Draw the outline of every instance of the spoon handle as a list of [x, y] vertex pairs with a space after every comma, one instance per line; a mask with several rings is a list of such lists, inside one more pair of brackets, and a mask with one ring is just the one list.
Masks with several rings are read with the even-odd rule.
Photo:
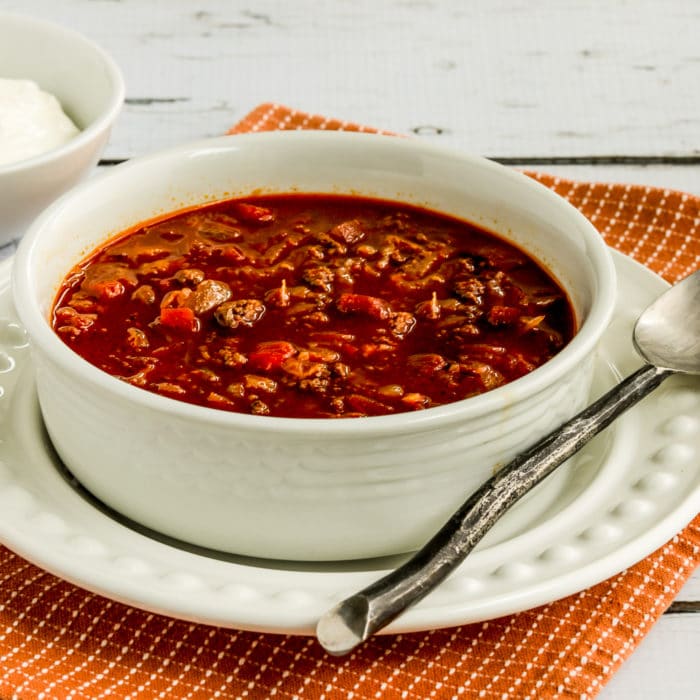
[[628, 408], [636, 403], [674, 372], [647, 364], [621, 382], [579, 414], [552, 432], [501, 469], [468, 498], [431, 540], [402, 565], [386, 576], [346, 599], [322, 616], [316, 630], [320, 643], [329, 653], [339, 655], [345, 654], [388, 624], [410, 606], [419, 601], [447, 577], [464, 559], [500, 517], [516, 502]]

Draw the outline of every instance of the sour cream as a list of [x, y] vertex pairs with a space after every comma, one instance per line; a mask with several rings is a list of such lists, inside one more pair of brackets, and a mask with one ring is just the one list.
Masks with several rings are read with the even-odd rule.
[[36, 83], [26, 80], [4, 79], [0, 78], [0, 166], [30, 158], [46, 152], [62, 145], [77, 135], [79, 131], [75, 125], [65, 114], [55, 96], [41, 90]]

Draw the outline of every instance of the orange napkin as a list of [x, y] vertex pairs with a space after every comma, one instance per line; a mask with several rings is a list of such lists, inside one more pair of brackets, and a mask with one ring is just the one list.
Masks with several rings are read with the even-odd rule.
[[[340, 699], [480, 697], [491, 698], [592, 698], [636, 647], [700, 562], [700, 515], [675, 538], [635, 566], [583, 592], [533, 610], [489, 622], [427, 632], [374, 638], [349, 657], [338, 659], [327, 656], [312, 638], [250, 633], [190, 623], [152, 614], [104, 599], [54, 577], [0, 546], [0, 697], [90, 699], [109, 696], [121, 698], [313, 698]], [[531, 174], [577, 206], [596, 225], [608, 243], [674, 282], [700, 267], [700, 197], [648, 187], [582, 183], [540, 174]], [[261, 105], [230, 132], [309, 128], [373, 131], [356, 125], [298, 112], [279, 105]]]

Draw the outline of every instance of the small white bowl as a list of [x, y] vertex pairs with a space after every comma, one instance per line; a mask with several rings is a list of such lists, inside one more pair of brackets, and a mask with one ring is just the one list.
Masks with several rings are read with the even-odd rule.
[[104, 147], [124, 99], [124, 83], [118, 67], [102, 49], [81, 35], [64, 27], [26, 16], [0, 12], [0, 78], [33, 80], [43, 90], [56, 96], [65, 111], [82, 132], [62, 146], [42, 154], [14, 163], [0, 165], [0, 245], [20, 237], [35, 217], [48, 205], [91, 171]]
[[[40, 404], [49, 434], [61, 458], [90, 491], [121, 513], [160, 532], [206, 547], [260, 557], [318, 560], [361, 558], [408, 551], [422, 544], [492, 471], [580, 409], [588, 399], [595, 348], [615, 306], [615, 274], [609, 251], [593, 226], [573, 206], [530, 178], [489, 161], [443, 150], [413, 140], [361, 134], [318, 132], [286, 132], [227, 137], [185, 146], [125, 164], [67, 194], [36, 221], [19, 248], [14, 269], [14, 296], [19, 315], [31, 338]], [[568, 291], [580, 327], [574, 338], [558, 355], [526, 376], [483, 395], [417, 412], [356, 419], [293, 419], [238, 414], [196, 406], [144, 391], [105, 374], [72, 352], [52, 330], [47, 317], [62, 279], [75, 263], [114, 234], [153, 217], [195, 204], [249, 194], [292, 191], [358, 194], [413, 203], [467, 219], [516, 243], [545, 265]]]

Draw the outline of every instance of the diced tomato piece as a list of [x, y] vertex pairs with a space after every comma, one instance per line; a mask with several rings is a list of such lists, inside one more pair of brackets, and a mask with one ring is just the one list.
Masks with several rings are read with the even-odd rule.
[[240, 249], [235, 246], [229, 245], [231, 246], [227, 246], [221, 250], [221, 256], [227, 261], [236, 263], [245, 260], [246, 256], [242, 253]]
[[239, 203], [235, 205], [235, 210], [239, 217], [245, 221], [255, 223], [265, 224], [273, 222], [275, 219], [273, 211], [271, 209], [246, 203]]
[[294, 345], [285, 341], [268, 341], [259, 343], [253, 351], [249, 353], [248, 358], [250, 365], [259, 369], [264, 370], [278, 369], [283, 365], [284, 361], [296, 354], [297, 351]]
[[391, 309], [388, 303], [384, 300], [380, 298], [367, 295], [348, 293], [342, 293], [338, 299], [337, 303], [337, 307], [341, 312], [348, 313], [361, 313], [380, 320], [388, 318], [391, 314]]
[[349, 343], [344, 343], [341, 348], [342, 354], [347, 358], [354, 358], [359, 354], [360, 350], [356, 345]]
[[161, 309], [160, 318], [160, 322], [162, 325], [175, 330], [189, 332], [193, 332], [198, 329], [199, 323], [192, 309], [185, 307], [178, 307], [176, 308], [165, 308]]
[[488, 321], [493, 325], [509, 325], [514, 323], [519, 319], [521, 312], [518, 308], [510, 306], [495, 305], [488, 311]]

